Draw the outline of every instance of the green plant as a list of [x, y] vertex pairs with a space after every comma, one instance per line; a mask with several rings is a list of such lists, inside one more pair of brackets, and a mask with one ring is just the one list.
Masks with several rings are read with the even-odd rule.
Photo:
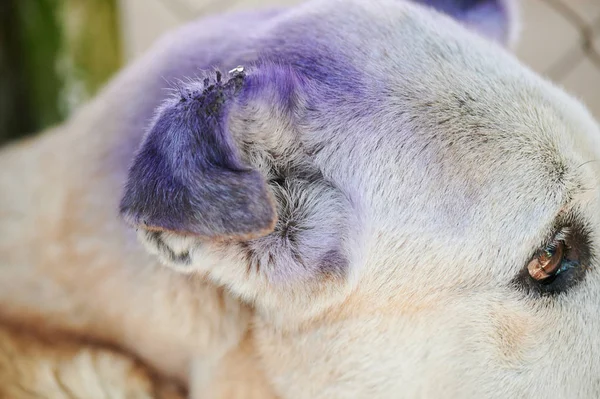
[[0, 5], [0, 142], [34, 132], [61, 122], [77, 107], [95, 93], [120, 66], [122, 61], [118, 22], [117, 4], [115, 0], [3, 0]]

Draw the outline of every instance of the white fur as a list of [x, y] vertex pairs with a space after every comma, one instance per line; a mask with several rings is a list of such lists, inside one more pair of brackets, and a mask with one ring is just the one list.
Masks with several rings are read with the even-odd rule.
[[[206, 244], [194, 250], [193, 266], [255, 306], [255, 336], [265, 372], [280, 396], [288, 398], [379, 397], [591, 398], [600, 395], [600, 339], [596, 338], [600, 323], [600, 278], [593, 264], [584, 282], [555, 298], [530, 298], [509, 284], [547, 234], [552, 221], [564, 207], [577, 208], [591, 228], [595, 242], [600, 224], [600, 213], [597, 189], [599, 174], [598, 163], [583, 163], [600, 158], [599, 130], [583, 106], [531, 72], [497, 46], [457, 27], [453, 22], [413, 7], [391, 7], [388, 2], [318, 2], [297, 10], [320, 16], [314, 31], [337, 25], [342, 31], [333, 41], [360, 66], [376, 100], [384, 89], [389, 96], [365, 105], [371, 109], [367, 117], [350, 124], [343, 108], [322, 115], [328, 119], [327, 131], [306, 126], [298, 133], [305, 147], [327, 138], [327, 144], [312, 161], [328, 180], [357, 206], [344, 205], [362, 221], [354, 221], [361, 234], [351, 235], [350, 273], [346, 279], [272, 281], [263, 273], [249, 273], [235, 246]], [[315, 205], [322, 208], [318, 224], [331, 223], [330, 205], [317, 195]], [[561, 182], [553, 180], [555, 164], [563, 165], [565, 173]], [[464, 98], [472, 112], [466, 114], [457, 99], [467, 94], [475, 101]], [[366, 38], [353, 33], [370, 31]], [[368, 28], [377, 20], [377, 29]]]
[[[55, 246], [43, 245], [44, 262], [30, 262], [31, 253], [7, 251], [23, 241], [2, 240], [3, 258], [2, 313], [17, 318], [22, 310], [58, 317], [82, 313], [54, 309], [49, 292], [71, 306], [76, 302], [93, 320], [68, 319], [73, 324], [99, 330], [109, 324], [111, 338], [166, 374], [183, 375], [194, 358], [198, 376], [194, 388], [200, 398], [228, 384], [239, 370], [283, 398], [595, 398], [600, 396], [600, 277], [597, 258], [590, 263], [584, 280], [554, 298], [529, 295], [512, 283], [547, 237], [558, 214], [575, 210], [589, 230], [592, 251], [600, 251], [600, 130], [583, 105], [523, 66], [502, 47], [425, 8], [394, 0], [326, 0], [309, 2], [259, 23], [215, 19], [190, 25], [168, 36], [148, 55], [118, 78], [101, 96], [65, 127], [60, 148], [72, 148], [72, 143], [94, 151], [76, 149], [68, 164], [57, 162], [82, 210], [57, 197], [43, 206], [64, 206], [43, 228]], [[347, 74], [356, 74], [356, 92], [324, 101], [330, 93], [314, 80], [298, 91], [295, 111], [287, 115], [269, 82], [250, 104], [233, 103], [228, 126], [238, 145], [247, 140], [243, 161], [262, 173], [272, 192], [279, 217], [273, 234], [246, 242], [199, 239], [162, 231], [161, 240], [175, 255], [189, 254], [190, 264], [173, 263], [171, 255], [137, 228], [148, 249], [179, 272], [202, 276], [197, 279], [158, 268], [135, 244], [133, 231], [115, 222], [118, 187], [125, 181], [126, 166], [150, 118], [136, 118], [158, 105], [160, 76], [181, 63], [208, 62], [201, 49], [236, 52], [237, 56], [223, 57], [224, 69], [254, 57], [260, 44], [286, 37], [301, 49], [304, 42], [327, 47], [333, 60], [347, 62]], [[52, 276], [44, 291], [25, 299], [20, 271], [32, 264]], [[319, 260], [330, 253], [347, 262], [344, 273], [320, 271]], [[315, 172], [311, 178], [291, 176], [282, 185], [271, 181], [281, 166]], [[15, 181], [0, 176], [12, 190], [26, 190]], [[77, 220], [75, 232], [61, 236], [70, 220]], [[283, 234], [290, 225], [296, 229], [295, 241]], [[56, 273], [67, 263], [69, 278]], [[6, 206], [21, 212], [22, 202]], [[43, 161], [55, 159], [45, 149]], [[262, 73], [248, 66], [248, 74]]]

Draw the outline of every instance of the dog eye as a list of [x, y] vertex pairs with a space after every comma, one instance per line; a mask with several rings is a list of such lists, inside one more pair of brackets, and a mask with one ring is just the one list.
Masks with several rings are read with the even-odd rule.
[[[527, 266], [528, 273], [536, 281], [542, 282], [564, 271], [565, 249], [566, 244], [564, 240], [555, 240], [547, 246], [537, 255], [531, 260]], [[570, 261], [565, 264], [570, 266]]]
[[537, 283], [548, 286], [556, 281], [557, 277], [574, 269], [581, 268], [580, 255], [581, 251], [574, 248], [575, 240], [570, 227], [566, 227], [559, 230], [554, 236], [551, 241], [538, 251], [528, 263], [526, 269], [531, 279]]
[[566, 290], [574, 285], [584, 277], [590, 259], [589, 242], [587, 230], [575, 223], [556, 230], [550, 240], [535, 252], [515, 281], [528, 292], [540, 294], [555, 294]]

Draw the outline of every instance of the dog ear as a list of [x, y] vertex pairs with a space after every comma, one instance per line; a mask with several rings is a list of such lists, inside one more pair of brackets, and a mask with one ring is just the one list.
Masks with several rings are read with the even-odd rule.
[[244, 163], [234, 138], [228, 128], [228, 114], [246, 82], [244, 70], [233, 71], [227, 82], [223, 82], [221, 73], [217, 72], [215, 80], [208, 78], [198, 82], [187, 83], [178, 90], [177, 96], [166, 101], [159, 111], [130, 168], [124, 194], [120, 206], [121, 215], [131, 224], [151, 231], [165, 231], [208, 238], [250, 239], [268, 234], [274, 227], [277, 219], [273, 198], [261, 174]]
[[415, 2], [430, 6], [442, 12], [447, 14], [488, 38], [508, 46], [512, 45], [516, 40], [518, 28], [517, 7], [516, 0], [414, 0]]

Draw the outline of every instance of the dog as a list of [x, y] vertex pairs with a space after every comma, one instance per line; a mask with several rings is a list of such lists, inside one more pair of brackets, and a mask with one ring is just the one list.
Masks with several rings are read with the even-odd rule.
[[112, 345], [122, 352], [113, 355], [140, 360], [148, 371], [189, 389], [191, 397], [282, 398], [594, 398], [600, 396], [600, 278], [597, 259], [600, 225], [599, 172], [600, 130], [583, 105], [524, 66], [505, 49], [517, 37], [516, 7], [512, 1], [422, 1], [420, 5], [398, 0], [317, 0], [286, 9], [217, 16], [194, 22], [164, 37], [149, 53], [122, 72], [100, 95], [63, 125], [41, 136], [6, 147], [0, 156], [0, 210], [0, 313], [4, 324], [45, 334], [85, 339], [86, 345]]

